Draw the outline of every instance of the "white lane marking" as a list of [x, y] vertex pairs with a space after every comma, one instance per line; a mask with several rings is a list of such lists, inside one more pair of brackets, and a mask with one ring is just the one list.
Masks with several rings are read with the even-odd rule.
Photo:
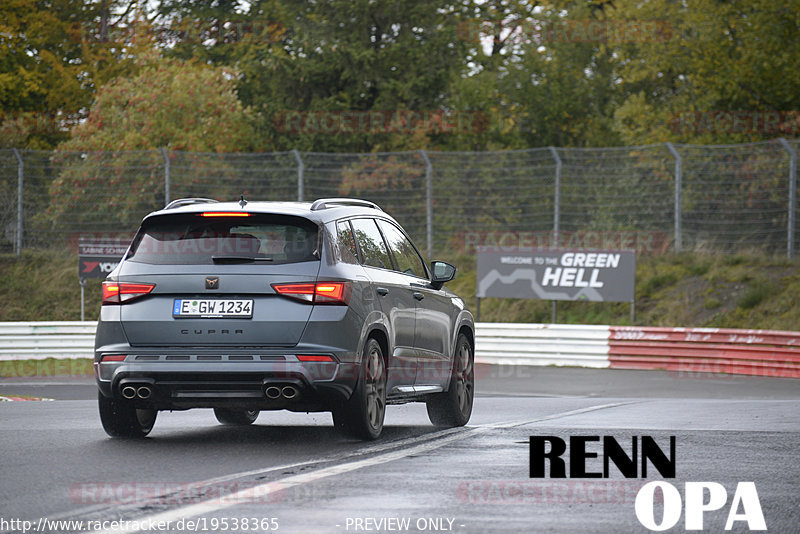
[[593, 406], [569, 411], [541, 417], [526, 421], [519, 421], [500, 423], [492, 423], [480, 426], [488, 428], [512, 428], [518, 426], [522, 426], [550, 420], [557, 419], [599, 410], [622, 406], [637, 403], [642, 401], [627, 401], [623, 402], [619, 402]]
[[[278, 471], [334, 462], [349, 458], [362, 456], [417, 443], [421, 441], [433, 440], [457, 432], [462, 433], [464, 428], [450, 428], [427, 433], [421, 436], [386, 442], [362, 448], [356, 451], [349, 451], [332, 455], [319, 459], [275, 466], [240, 472], [185, 484], [193, 488], [201, 488], [215, 484], [220, 484], [241, 478], [258, 476]], [[78, 509], [74, 509], [64, 513], [50, 516], [55, 519], [68, 519], [97, 513], [108, 509], [109, 504], [98, 504]], [[150, 502], [158, 504], [159, 500], [168, 498], [175, 493], [165, 493], [153, 497]]]
[[475, 397], [492, 397], [509, 398], [520, 397], [529, 398], [527, 397], [536, 398], [574, 398], [578, 399], [583, 398], [588, 398], [588, 395], [564, 395], [558, 394], [536, 393], [510, 393], [506, 391], [501, 392], [499, 391], [482, 391], [480, 392], [476, 392]]
[[[439, 448], [468, 434], [489, 428], [474, 427], [453, 435], [447, 436], [406, 449], [385, 453], [369, 458], [336, 465], [302, 474], [292, 475], [281, 479], [245, 489], [225, 497], [225, 500], [213, 499], [133, 520], [131, 522], [145, 525], [163, 522], [170, 522], [174, 523], [181, 519], [215, 513], [251, 499], [256, 495], [267, 495], [275, 490], [284, 491], [294, 487], [338, 475], [423, 453]], [[113, 530], [97, 531], [93, 534], [128, 534], [142, 531], [134, 526], [134, 528], [121, 528]]]
[[0, 377], [0, 386], [81, 386], [86, 387], [91, 386], [95, 386], [95, 382], [93, 379], [89, 380], [73, 381], [75, 382], [67, 381], [16, 381], [4, 380]]
[[210, 484], [226, 482], [240, 478], [260, 475], [272, 472], [311, 465], [327, 463], [354, 457], [362, 456], [379, 452], [389, 449], [393, 449], [420, 442], [434, 440], [456, 432], [463, 433], [463, 428], [451, 428], [428, 433], [420, 436], [389, 442], [378, 444], [354, 451], [345, 452], [316, 460], [312, 460], [279, 466], [259, 469], [227, 475], [191, 484], [200, 486]]
[[[255, 495], [267, 495], [277, 488], [281, 491], [330, 477], [432, 451], [464, 437], [494, 429], [505, 429], [578, 414], [630, 404], [630, 402], [621, 402], [594, 406], [524, 421], [515, 421], [470, 427], [449, 429], [434, 433], [439, 437], [429, 438], [430, 434], [416, 438], [411, 438], [402, 441], [409, 442], [424, 440], [425, 442], [406, 448], [376, 455], [372, 457], [336, 465], [286, 477], [242, 490], [228, 496], [223, 500], [218, 498], [131, 520], [130, 523], [149, 524], [164, 522], [176, 522], [181, 519], [215, 513], [251, 499]], [[128, 534], [142, 531], [138, 528], [124, 528], [124, 522], [120, 529], [96, 531], [92, 534]], [[271, 468], [267, 470], [260, 470], [255, 472], [271, 471], [278, 468]], [[247, 476], [241, 473], [230, 477]], [[398, 441], [390, 445], [396, 449]]]
[[12, 396], [8, 397], [0, 396], [0, 402], [8, 402], [31, 401], [53, 401], [56, 399], [48, 398], [30, 397]]

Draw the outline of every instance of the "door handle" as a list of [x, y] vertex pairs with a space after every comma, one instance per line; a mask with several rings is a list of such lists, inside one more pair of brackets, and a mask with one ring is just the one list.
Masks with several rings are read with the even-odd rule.
[[419, 292], [413, 292], [413, 296], [416, 300], [420, 301], [424, 299], [425, 298], [423, 293]]
[[382, 287], [378, 287], [377, 286], [376, 291], [380, 296], [384, 296], [388, 295], [389, 291], [388, 289]]

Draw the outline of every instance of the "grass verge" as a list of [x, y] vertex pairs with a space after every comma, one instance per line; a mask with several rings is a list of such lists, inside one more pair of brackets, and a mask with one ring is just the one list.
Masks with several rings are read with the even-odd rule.
[[[754, 254], [718, 255], [702, 252], [637, 257], [636, 302], [636, 324], [657, 326], [716, 327], [797, 330], [800, 323], [800, 261]], [[0, 321], [59, 321], [80, 319], [80, 287], [78, 281], [77, 255], [62, 251], [26, 251], [19, 257], [7, 254], [0, 257]], [[484, 299], [481, 303], [481, 320], [492, 322], [534, 322], [547, 323], [551, 321], [551, 303], [547, 301], [512, 299]], [[630, 325], [629, 303], [558, 302], [557, 323]], [[476, 263], [474, 256], [451, 254], [436, 255], [459, 266], [458, 276], [448, 286], [465, 299], [471, 310], [475, 311]], [[89, 280], [86, 287], [86, 320], [96, 320], [101, 300], [100, 280]]]

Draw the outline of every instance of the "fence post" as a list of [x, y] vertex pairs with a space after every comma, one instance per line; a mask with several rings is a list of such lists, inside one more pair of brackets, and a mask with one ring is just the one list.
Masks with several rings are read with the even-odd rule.
[[298, 151], [295, 149], [291, 151], [293, 156], [294, 157], [298, 167], [297, 186], [297, 201], [304, 201], [304, 164], [300, 155]]
[[560, 195], [561, 179], [562, 161], [555, 147], [549, 147], [556, 164], [555, 175], [554, 208], [553, 236], [552, 243], [552, 248], [558, 248], [560, 244], [559, 235], [560, 209]]
[[433, 247], [433, 195], [432, 180], [433, 168], [430, 160], [425, 150], [421, 148], [420, 153], [426, 165], [426, 230], [427, 250], [428, 260], [432, 259]]
[[168, 155], [164, 147], [160, 149], [164, 162], [165, 166], [165, 206], [169, 204], [171, 195], [170, 190], [170, 163]]
[[666, 146], [675, 159], [675, 188], [674, 211], [674, 242], [675, 252], [681, 252], [682, 248], [682, 232], [681, 219], [682, 215], [681, 211], [682, 197], [682, 158], [671, 142], [667, 142]]
[[[556, 148], [551, 146], [550, 151], [556, 164], [555, 172], [554, 203], [554, 214], [552, 248], [557, 249], [560, 245], [559, 230], [560, 232], [560, 197], [561, 179], [562, 161], [558, 153]], [[551, 323], [555, 324], [557, 319], [557, 300], [551, 301]]]
[[22, 244], [23, 222], [23, 194], [24, 172], [23, 160], [19, 152], [16, 148], [12, 148], [13, 152], [18, 162], [18, 179], [17, 218], [16, 245], [16, 255], [21, 256]]
[[785, 149], [789, 152], [790, 156], [789, 189], [787, 241], [787, 255], [789, 259], [793, 258], [794, 239], [795, 227], [796, 195], [797, 167], [797, 152], [788, 142], [785, 138], [779, 138], [779, 141]]

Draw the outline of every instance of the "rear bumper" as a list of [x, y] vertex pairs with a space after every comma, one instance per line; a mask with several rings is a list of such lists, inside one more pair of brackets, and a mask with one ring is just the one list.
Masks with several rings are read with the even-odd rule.
[[[137, 351], [130, 348], [123, 361], [100, 361], [105, 354], [120, 354], [120, 351], [97, 351], [95, 359], [95, 372], [100, 393], [108, 397], [128, 399], [140, 406], [162, 410], [217, 407], [266, 410], [287, 409], [297, 411], [326, 411], [351, 396], [357, 380], [358, 364], [351, 361], [344, 362], [335, 354], [328, 354], [334, 360], [330, 362], [301, 362], [295, 353], [284, 353], [257, 351], [217, 352], [161, 351]], [[142, 393], [131, 397], [131, 389], [123, 390], [127, 387], [137, 391], [144, 386]]]

